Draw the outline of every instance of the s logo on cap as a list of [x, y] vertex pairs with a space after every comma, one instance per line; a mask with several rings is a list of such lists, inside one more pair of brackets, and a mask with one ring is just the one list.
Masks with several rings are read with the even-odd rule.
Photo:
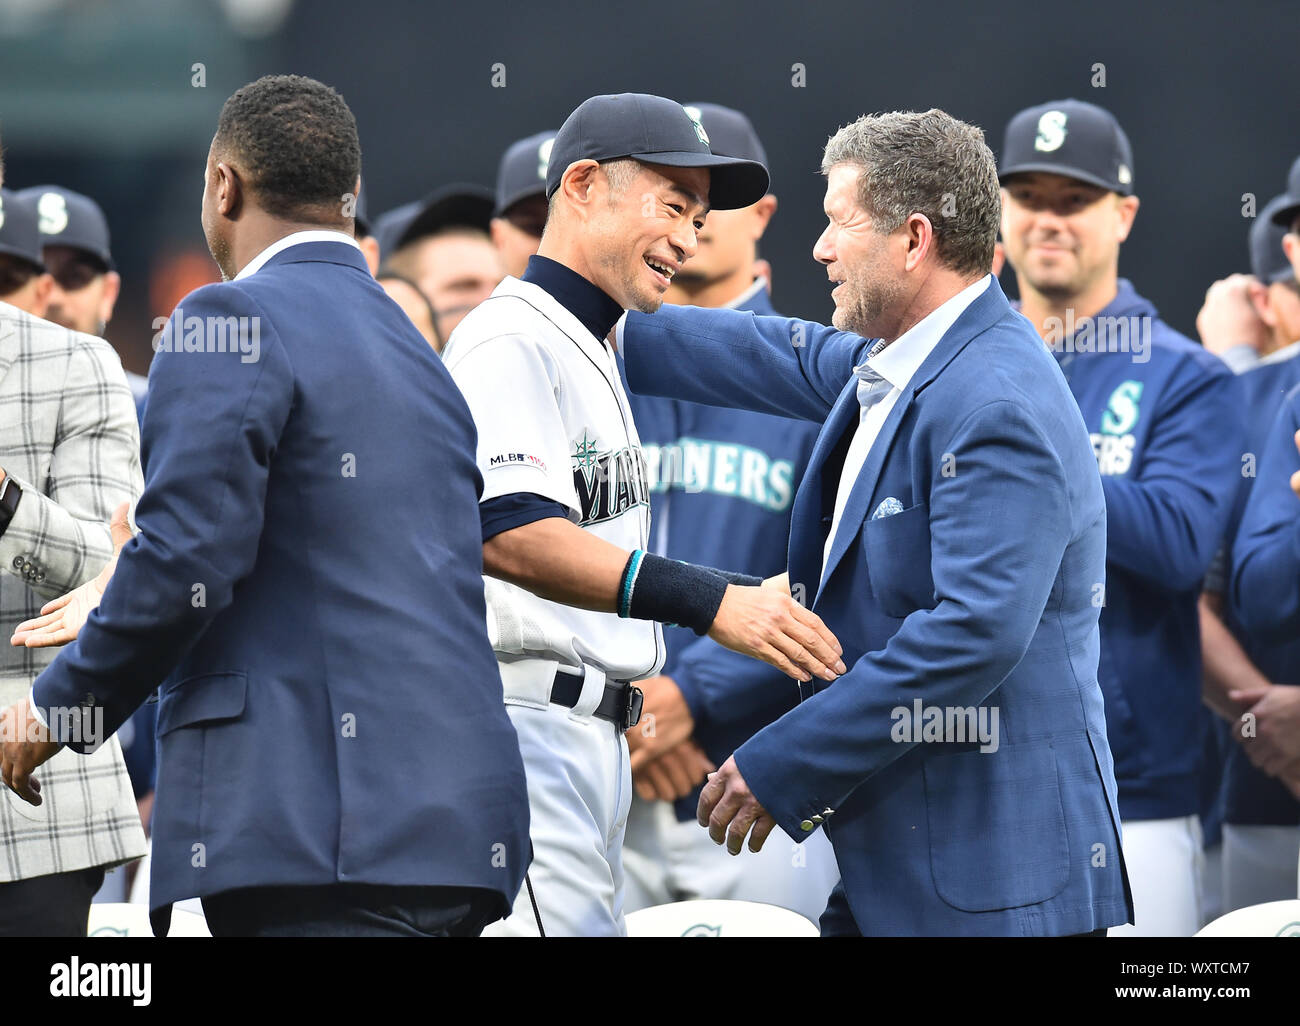
[[697, 136], [704, 145], [710, 145], [709, 138], [702, 124], [702, 113], [697, 107], [684, 105], [683, 109], [690, 119], [695, 130]]
[[1039, 119], [1034, 146], [1035, 150], [1043, 152], [1052, 152], [1059, 148], [1065, 140], [1067, 116], [1065, 112], [1057, 110], [1053, 110], [1044, 113]]
[[43, 235], [56, 235], [65, 230], [68, 224], [68, 214], [65, 198], [60, 194], [51, 192], [42, 194], [38, 202], [39, 230]]
[[538, 178], [544, 182], [546, 178], [551, 154], [555, 139], [552, 137], [542, 142], [538, 149]]

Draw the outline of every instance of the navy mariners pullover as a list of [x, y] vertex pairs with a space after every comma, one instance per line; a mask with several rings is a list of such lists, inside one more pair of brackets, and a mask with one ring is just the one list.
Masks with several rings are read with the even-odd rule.
[[1203, 577], [1223, 537], [1242, 469], [1243, 422], [1233, 375], [1219, 359], [1160, 320], [1153, 305], [1121, 278], [1116, 298], [1094, 318], [1065, 326], [1053, 348], [1085, 420], [1097, 456], [1107, 508], [1107, 574], [1100, 624], [1099, 680], [1104, 694], [1109, 742], [1114, 758], [1122, 820], [1174, 818], [1197, 813], [1201, 738], [1201, 662], [1197, 602]]
[[[628, 389], [634, 419], [651, 476], [651, 548], [657, 555], [767, 577], [786, 570], [791, 505], [821, 426], [755, 412], [718, 408], [679, 400], [638, 395]], [[667, 657], [662, 672], [677, 683], [695, 720], [695, 739], [719, 767], [750, 736], [799, 703], [796, 682], [769, 665], [728, 650], [684, 627], [663, 627]], [[760, 315], [774, 314], [765, 288], [758, 286], [735, 305]], [[676, 804], [678, 820], [694, 820], [699, 791]]]

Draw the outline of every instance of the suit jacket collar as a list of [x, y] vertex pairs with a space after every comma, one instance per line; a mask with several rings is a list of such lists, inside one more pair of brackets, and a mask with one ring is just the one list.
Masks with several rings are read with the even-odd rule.
[[[239, 271], [234, 280], [242, 280], [255, 274], [268, 264], [320, 260], [359, 266], [369, 272], [360, 248], [353, 238], [340, 231], [326, 230], [313, 230], [292, 233], [272, 243], [251, 260]], [[308, 252], [303, 252], [303, 247], [308, 247]]]
[[[857, 532], [853, 529], [867, 518], [869, 504], [897, 429], [915, 397], [933, 382], [952, 359], [973, 339], [1010, 312], [1009, 304], [995, 277], [983, 293], [974, 300], [945, 333], [903, 390], [883, 424], [849, 496], [818, 587], [818, 597]], [[804, 481], [813, 477], [816, 468], [817, 499], [821, 499], [824, 461], [845, 431], [858, 422], [858, 404], [855, 379], [841, 393], [822, 432]]]

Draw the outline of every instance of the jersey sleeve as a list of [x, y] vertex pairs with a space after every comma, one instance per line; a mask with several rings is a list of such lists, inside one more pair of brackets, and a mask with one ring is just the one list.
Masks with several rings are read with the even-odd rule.
[[480, 503], [516, 493], [528, 493], [564, 505], [576, 522], [579, 506], [570, 467], [569, 440], [560, 413], [562, 381], [558, 363], [543, 345], [521, 334], [504, 334], [480, 342], [447, 367], [472, 412], [478, 435], [476, 460], [484, 482]]

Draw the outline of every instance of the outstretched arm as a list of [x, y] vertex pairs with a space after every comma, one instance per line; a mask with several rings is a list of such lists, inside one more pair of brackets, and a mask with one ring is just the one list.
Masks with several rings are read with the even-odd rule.
[[618, 339], [633, 392], [666, 396], [718, 406], [746, 409], [821, 423], [852, 376], [853, 367], [864, 359], [871, 341], [815, 322], [729, 310], [665, 306], [654, 315], [629, 312]]

